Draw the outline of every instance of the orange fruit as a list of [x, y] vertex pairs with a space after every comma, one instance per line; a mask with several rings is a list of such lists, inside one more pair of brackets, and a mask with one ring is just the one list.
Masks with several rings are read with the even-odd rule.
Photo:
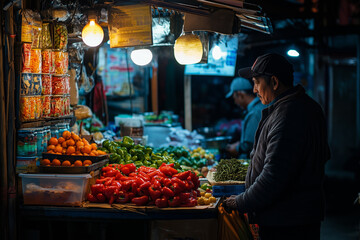
[[52, 150], [50, 150], [48, 151], [46, 152], [52, 154], [56, 153]]
[[58, 143], [61, 144], [66, 141], [65, 140], [63, 137], [59, 137], [61, 138], [58, 138]]
[[57, 147], [56, 145], [55, 152], [59, 153], [62, 153], [63, 148], [59, 145]]
[[67, 142], [65, 140], [62, 144], [63, 149], [64, 148], [67, 148]]
[[71, 138], [76, 141], [81, 139], [80, 138], [77, 134], [76, 134], [73, 132], [71, 132]]
[[83, 165], [82, 161], [78, 160], [77, 160], [74, 162], [74, 166], [83, 166]]
[[89, 144], [91, 145], [92, 149], [93, 150], [97, 150], [97, 145], [98, 144], [94, 143]]
[[75, 145], [75, 141], [72, 139], [70, 139], [66, 141], [67, 145], [70, 146], [74, 146]]
[[107, 153], [101, 150], [97, 150], [98, 155], [106, 155]]
[[86, 166], [85, 167], [89, 166], [89, 164], [85, 164], [82, 166]]
[[65, 155], [66, 155], [67, 151], [66, 147], [65, 150], [63, 147], [62, 154]]
[[48, 145], [47, 150], [49, 151], [50, 150], [54, 150], [55, 149], [55, 145]]
[[50, 145], [57, 145], [58, 143], [58, 139], [54, 137], [52, 137], [51, 139], [50, 137], [49, 144]]
[[89, 145], [89, 142], [84, 138], [82, 138], [82, 140], [85, 145]]
[[71, 166], [71, 165], [70, 161], [66, 160], [62, 162], [62, 166]]
[[48, 159], [44, 159], [39, 163], [43, 166], [50, 165], [50, 160]]
[[51, 163], [53, 166], [60, 166], [61, 164], [60, 160], [57, 159], [53, 159]]
[[89, 156], [89, 154], [87, 153], [83, 153], [84, 156]]
[[84, 147], [85, 144], [81, 141], [77, 141], [76, 143], [76, 147], [79, 149], [82, 149], [80, 148]]
[[92, 163], [92, 161], [90, 160], [84, 160], [83, 162], [84, 166], [87, 165], [91, 165]]
[[94, 152], [92, 152], [88, 155], [91, 156], [98, 156], [94, 154]]
[[64, 131], [62, 135], [63, 138], [67, 140], [71, 138], [71, 133], [68, 131]]
[[67, 154], [69, 155], [75, 153], [75, 147], [71, 146], [70, 145], [67, 149]]
[[81, 149], [82, 153], [87, 153], [87, 154], [91, 153], [91, 149], [92, 151], [91, 146], [87, 145], [85, 146]]

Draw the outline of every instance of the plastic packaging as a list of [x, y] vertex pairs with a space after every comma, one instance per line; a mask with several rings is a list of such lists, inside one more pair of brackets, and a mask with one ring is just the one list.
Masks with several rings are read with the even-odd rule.
[[43, 74], [42, 77], [42, 94], [45, 95], [50, 95], [52, 92], [52, 75], [48, 74]]
[[84, 105], [78, 105], [78, 106], [75, 110], [75, 116], [77, 120], [83, 120], [81, 119], [91, 118], [92, 116], [92, 112], [90, 108]]
[[48, 50], [42, 50], [42, 54], [41, 52], [42, 58], [42, 73], [53, 73], [54, 71], [54, 63], [53, 52], [54, 51], [46, 49]]
[[55, 95], [68, 94], [70, 93], [69, 80], [69, 76], [67, 75], [53, 75], [52, 78], [52, 94]]
[[55, 51], [53, 52], [54, 56], [54, 73], [57, 74], [67, 74], [68, 70], [68, 53], [63, 51]]
[[41, 38], [41, 45], [42, 49], [52, 49], [53, 47], [52, 39], [51, 38], [50, 27], [51, 27], [50, 23], [42, 23]]
[[32, 81], [32, 74], [26, 73], [22, 73], [21, 76], [21, 85], [20, 94], [23, 95], [27, 96], [28, 95], [32, 95], [31, 89]]
[[41, 95], [42, 91], [42, 75], [40, 74], [32, 74], [32, 82], [31, 91], [32, 95]]
[[45, 118], [51, 117], [51, 95], [43, 95], [42, 98], [42, 117]]
[[31, 156], [35, 156], [37, 151], [37, 139], [35, 134], [32, 129], [28, 129], [24, 128], [25, 129], [19, 129], [17, 132], [17, 156], [25, 156], [29, 157]]
[[42, 105], [41, 100], [41, 96], [21, 96], [20, 99], [20, 118], [22, 122], [26, 121], [39, 119], [41, 117]]
[[65, 106], [64, 100], [65, 100], [64, 96], [60, 95], [54, 96], [54, 94], [51, 98], [51, 117], [58, 117], [63, 116], [65, 115], [65, 111], [64, 104]]
[[57, 49], [65, 49], [67, 48], [68, 40], [68, 33], [67, 28], [65, 24], [60, 24], [58, 23], [54, 25], [54, 48]]
[[23, 43], [22, 48], [22, 73], [31, 73], [31, 44], [29, 43]]
[[42, 69], [42, 64], [41, 49], [31, 49], [31, 72], [34, 73], [41, 73]]

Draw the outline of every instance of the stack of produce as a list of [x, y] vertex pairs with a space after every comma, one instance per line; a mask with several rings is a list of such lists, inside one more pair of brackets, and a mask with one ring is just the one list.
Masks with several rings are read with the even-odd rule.
[[135, 145], [134, 140], [126, 135], [120, 142], [105, 140], [102, 144], [103, 147], [99, 148], [99, 149], [111, 154], [110, 157], [110, 163], [127, 164], [134, 163], [136, 167], [142, 166], [146, 166], [156, 168], [160, 167], [163, 163], [170, 164], [174, 163], [174, 168], [180, 169], [180, 164], [173, 159], [170, 155], [166, 153], [162, 154], [158, 153], [153, 153], [152, 148], [146, 147], [140, 144]]
[[197, 148], [192, 151], [189, 149], [185, 147], [181, 147], [167, 146], [169, 147], [164, 147], [155, 149], [154, 151], [162, 154], [167, 153], [182, 165], [196, 169], [201, 168], [209, 164], [214, 159], [214, 155], [210, 153], [207, 153], [206, 150], [200, 147]]
[[216, 198], [209, 192], [207, 192], [201, 191], [200, 193], [200, 197], [197, 198], [198, 205], [208, 205], [212, 203], [215, 203], [216, 202]]
[[247, 173], [248, 165], [247, 163], [239, 159], [221, 159], [219, 163], [216, 167], [216, 171], [214, 174], [214, 180], [218, 182], [227, 181], [244, 181]]
[[[58, 23], [53, 24], [42, 22], [39, 20], [37, 25], [31, 25], [32, 31], [31, 37], [22, 37], [22, 55], [20, 101], [20, 119], [23, 122], [44, 118], [65, 116], [70, 114], [70, 98], [69, 75], [67, 75], [68, 67], [68, 53], [66, 52], [67, 44], [67, 32], [66, 25]], [[50, 33], [54, 28], [54, 42]]]
[[156, 168], [143, 166], [136, 168], [135, 164], [111, 164], [106, 167], [102, 168], [102, 173], [100, 179], [97, 179], [95, 184], [91, 186], [91, 193], [88, 194], [87, 198], [90, 202], [101, 203], [108, 202], [109, 204], [116, 203], [133, 203], [138, 206], [151, 205], [155, 205], [160, 208], [169, 207], [192, 207], [197, 205], [196, 197], [200, 197], [200, 192], [197, 190], [200, 184], [199, 178], [195, 174], [190, 171], [180, 172], [174, 168], [174, 163], [168, 164], [162, 163], [160, 167]]
[[61, 137], [58, 138], [54, 137], [50, 138], [47, 148], [47, 153], [62, 155], [67, 155], [90, 156], [94, 156], [103, 155], [107, 153], [97, 149], [97, 143], [90, 143], [84, 138], [81, 139], [78, 135], [72, 132], [68, 131], [64, 131]]

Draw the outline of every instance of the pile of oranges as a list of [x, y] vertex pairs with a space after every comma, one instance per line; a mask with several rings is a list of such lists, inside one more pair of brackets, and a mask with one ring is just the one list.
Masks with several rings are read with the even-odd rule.
[[82, 160], [77, 160], [73, 163], [72, 164], [69, 160], [65, 160], [61, 162], [60, 160], [55, 158], [51, 162], [49, 159], [45, 159], [41, 160], [40, 164], [43, 166], [73, 166], [77, 167], [84, 166], [89, 166], [93, 163], [92, 162], [91, 160], [87, 160], [81, 161]]
[[53, 137], [49, 140], [47, 148], [47, 153], [63, 155], [72, 155], [89, 156], [93, 156], [104, 155], [107, 153], [97, 149], [97, 143], [90, 143], [84, 138], [81, 139], [78, 135], [72, 132], [68, 131], [64, 131], [61, 137], [57, 138]]

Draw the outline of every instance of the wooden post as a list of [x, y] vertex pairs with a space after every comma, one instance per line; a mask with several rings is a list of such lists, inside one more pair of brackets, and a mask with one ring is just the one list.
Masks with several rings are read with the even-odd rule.
[[153, 66], [152, 71], [151, 89], [151, 93], [152, 107], [152, 111], [157, 115], [159, 111], [158, 106], [158, 77], [157, 73], [158, 69], [157, 67]]
[[186, 129], [190, 131], [192, 131], [192, 109], [191, 102], [192, 104], [191, 95], [191, 75], [184, 75], [184, 106], [185, 128]]

